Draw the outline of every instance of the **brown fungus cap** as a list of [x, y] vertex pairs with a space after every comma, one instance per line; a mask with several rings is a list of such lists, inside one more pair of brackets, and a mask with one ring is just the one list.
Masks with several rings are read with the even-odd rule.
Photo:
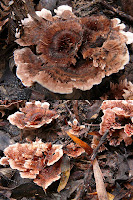
[[83, 148], [76, 144], [72, 143], [71, 143], [67, 145], [64, 151], [64, 154], [65, 152], [68, 156], [72, 157], [76, 157], [75, 158], [79, 156], [86, 151], [83, 149]]
[[[35, 82], [37, 82], [43, 86], [56, 93], [71, 93], [74, 87], [83, 90], [89, 90], [95, 85], [100, 83], [104, 77], [116, 73], [121, 69], [123, 69], [125, 64], [129, 63], [129, 54], [126, 45], [133, 42], [132, 33], [122, 31], [125, 27], [124, 24], [120, 24], [120, 19], [115, 19], [111, 20], [106, 18], [105, 16], [77, 17], [72, 13], [71, 7], [67, 6], [60, 6], [56, 11], [55, 9], [56, 15], [52, 17], [51, 12], [45, 9], [36, 12], [40, 21], [37, 22], [32, 19], [30, 15], [22, 21], [24, 29], [24, 34], [18, 39], [15, 41], [22, 46], [27, 46], [24, 48], [15, 50], [14, 55], [15, 62], [17, 66], [17, 75], [25, 86], [30, 86]], [[32, 46], [33, 44], [36, 48], [35, 52], [32, 52], [28, 46]], [[18, 38], [19, 34], [17, 34]]]
[[105, 130], [109, 130], [108, 140], [110, 141], [110, 145], [115, 145], [113, 146], [119, 145], [123, 139], [127, 147], [127, 145], [131, 145], [133, 140], [132, 140], [131, 136], [133, 135], [133, 125], [132, 121], [133, 113], [133, 101], [131, 100], [108, 100], [106, 101], [104, 101], [101, 107], [101, 110], [102, 108], [104, 114], [102, 118], [102, 121], [100, 125], [100, 134], [102, 135], [107, 131]]
[[59, 116], [56, 111], [52, 110], [49, 110], [49, 103], [47, 102], [41, 103], [40, 101], [36, 101], [34, 102], [26, 102], [25, 107], [21, 108], [20, 109], [21, 112], [17, 112], [9, 116], [8, 119], [9, 120], [11, 124], [16, 125], [18, 128], [23, 129], [34, 129], [39, 128], [44, 125], [47, 124], [51, 123], [52, 120], [57, 118]]
[[63, 149], [63, 145], [57, 144], [48, 143], [44, 143], [40, 140], [36, 139], [36, 141], [34, 142], [28, 143], [24, 143], [22, 144], [18, 143], [11, 145], [8, 146], [4, 151], [5, 157], [0, 158], [0, 164], [3, 165], [10, 165], [11, 168], [19, 170], [20, 172], [21, 177], [24, 178], [35, 179], [33, 180], [37, 185], [42, 186], [44, 190], [55, 181], [61, 178], [61, 165], [63, 154], [64, 153], [65, 153], [69, 156], [73, 157], [77, 157], [83, 153], [85, 152], [84, 149], [73, 143], [67, 145], [64, 151]]
[[1, 158], [0, 160], [0, 164], [5, 165], [9, 164], [12, 169], [16, 169], [20, 171], [21, 178], [25, 178], [34, 179], [34, 182], [43, 187], [44, 191], [53, 181], [59, 180], [61, 171], [60, 162], [61, 157], [62, 158], [63, 154], [62, 145], [55, 145], [57, 144], [52, 145], [51, 143], [44, 143], [40, 140], [38, 140], [34, 142], [21, 144], [17, 143], [13, 145], [11, 145], [4, 150], [4, 153], [6, 157]]

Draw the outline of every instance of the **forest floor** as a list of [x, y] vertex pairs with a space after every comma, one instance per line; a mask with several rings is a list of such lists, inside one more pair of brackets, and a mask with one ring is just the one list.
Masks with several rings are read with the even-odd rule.
[[[119, 71], [118, 73], [113, 74], [108, 77], [105, 77], [99, 85], [95, 85], [91, 90], [83, 91], [76, 89], [73, 90], [73, 93], [69, 94], [63, 94], [53, 93], [48, 90], [37, 83], [30, 87], [25, 87], [17, 77], [16, 74], [16, 67], [14, 62], [13, 55], [14, 50], [18, 48], [18, 44], [15, 43], [15, 30], [17, 26], [15, 20], [10, 19], [10, 8], [5, 7], [5, 13], [3, 8], [1, 14], [1, 19], [8, 20], [3, 26], [0, 31], [0, 98], [4, 100], [7, 99], [13, 100], [32, 99], [36, 100], [51, 99], [82, 99], [95, 100], [99, 99], [104, 96], [108, 95], [110, 92], [110, 83], [119, 84], [121, 80], [125, 79], [133, 83], [133, 45], [128, 45], [130, 56], [130, 62], [126, 65], [124, 69]], [[63, 1], [61, 0], [56, 0], [46, 1], [42, 1], [46, 7], [52, 11], [58, 6], [63, 4], [67, 4], [73, 7], [73, 11], [76, 15], [81, 17], [84, 16], [90, 16], [94, 14], [102, 14], [106, 16], [111, 19], [114, 18], [119, 18], [126, 26], [126, 30], [133, 32], [132, 26], [133, 22], [132, 11], [133, 3], [129, 1], [112, 1], [114, 0], [106, 1], [102, 1], [94, 0], [96, 1], [78, 0], [79, 1], [73, 0], [74, 1], [68, 0]], [[39, 1], [34, 0], [35, 8]], [[21, 13], [21, 15], [26, 16], [26, 13]], [[112, 95], [108, 98], [110, 99], [114, 98]], [[20, 17], [18, 13], [18, 17]]]
[[[4, 156], [3, 152], [6, 147], [17, 142], [22, 144], [26, 142], [27, 144], [26, 137], [29, 140], [35, 141], [36, 137], [40, 139], [44, 142], [50, 142], [53, 144], [62, 144], [64, 147], [68, 144], [72, 142], [72, 139], [68, 136], [66, 131], [72, 129], [68, 122], [73, 123], [73, 119], [77, 119], [79, 123], [78, 125], [85, 125], [84, 129], [78, 130], [78, 138], [91, 146], [92, 144], [98, 146], [94, 142], [93, 138], [95, 134], [97, 134], [100, 129], [100, 124], [102, 120], [103, 113], [100, 107], [103, 101], [95, 100], [91, 101], [85, 100], [56, 100], [52, 101], [48, 101], [50, 104], [50, 109], [56, 110], [59, 115], [59, 117], [47, 126], [44, 126], [35, 130], [21, 130], [7, 121], [8, 116], [20, 110], [18, 109], [24, 106], [25, 101], [13, 101], [15, 102], [7, 101], [1, 102], [0, 110], [1, 114], [0, 127], [0, 157]], [[96, 191], [96, 181], [94, 178], [92, 155], [88, 155], [86, 152], [77, 157], [69, 157], [68, 164], [64, 165], [65, 170], [70, 170], [70, 175], [68, 175], [68, 181], [64, 188], [60, 192], [56, 192], [60, 183], [61, 187], [65, 181], [60, 182], [59, 180], [52, 183], [45, 192], [42, 188], [35, 184], [32, 179], [22, 179], [18, 170], [9, 168], [11, 166], [4, 166], [0, 165], [0, 199], [3, 200], [50, 200], [69, 200], [73, 199], [78, 200], [98, 200], [97, 192], [98, 186]], [[133, 152], [132, 145], [126, 146], [123, 141], [117, 146], [111, 146], [106, 137], [102, 141], [104, 145], [103, 151], [93, 152], [98, 161], [101, 172], [97, 171], [99, 177], [102, 172], [102, 181], [100, 178], [100, 188], [103, 180], [104, 180], [104, 184], [109, 196], [108, 195], [109, 200], [133, 200], [133, 179], [132, 181], [133, 173], [132, 167], [133, 165]], [[55, 171], [53, 169], [52, 174], [54, 175]], [[106, 200], [103, 196], [102, 200]]]
[[[102, 100], [110, 91], [110, 83], [119, 84], [120, 80], [125, 79], [133, 83], [133, 44], [128, 45], [130, 60], [123, 70], [104, 78], [100, 84], [93, 86], [91, 90], [83, 91], [75, 88], [72, 94], [60, 94], [51, 92], [37, 83], [30, 87], [25, 87], [16, 75], [16, 67], [13, 56], [13, 52], [20, 46], [15, 41], [15, 31], [17, 27], [16, 19], [11, 19], [11, 13], [10, 6], [6, 6], [2, 7], [0, 4], [0, 158], [4, 157], [4, 149], [10, 145], [18, 142], [22, 144], [26, 142], [26, 137], [30, 140], [34, 141], [38, 138], [45, 142], [50, 142], [53, 144], [60, 144], [65, 145], [73, 141], [67, 134], [65, 130], [72, 129], [68, 123], [70, 120], [71, 124], [76, 117], [80, 125], [84, 125], [85, 127], [81, 132], [80, 136], [77, 136], [80, 140], [86, 143], [90, 146], [92, 145], [94, 135], [98, 133], [100, 129], [100, 124], [102, 120], [103, 113], [100, 107], [103, 101]], [[42, 188], [34, 183], [32, 179], [22, 179], [18, 170], [11, 169], [11, 166], [4, 166], [0, 165], [0, 200], [85, 200], [98, 200], [98, 195], [94, 176], [92, 154], [95, 154], [98, 161], [102, 176], [101, 183], [104, 179], [104, 185], [108, 194], [108, 200], [133, 200], [133, 168], [133, 150], [132, 145], [126, 146], [123, 140], [118, 146], [111, 146], [105, 136], [103, 143], [104, 143], [105, 150], [101, 152], [94, 152], [90, 155], [84, 153], [78, 157], [75, 158], [69, 157], [69, 161], [70, 173], [68, 181], [64, 189], [57, 193], [58, 187], [61, 183], [60, 180], [53, 182], [45, 192]], [[126, 31], [133, 32], [133, 5], [132, 0], [96, 0], [92, 1], [86, 0], [40, 0], [44, 4], [46, 8], [52, 11], [59, 6], [65, 4], [72, 6], [75, 15], [81, 17], [96, 14], [101, 14], [110, 19], [115, 18], [119, 18], [126, 26]], [[46, 101], [50, 103], [50, 109], [56, 110], [59, 115], [58, 118], [48, 125], [36, 130], [28, 131], [21, 130], [7, 121], [8, 116], [20, 110], [18, 109], [24, 106], [26, 101], [30, 101], [32, 100], [39, 100], [43, 102]], [[35, 9], [39, 2], [39, 0], [33, 0]], [[25, 12], [23, 16], [19, 16], [21, 12], [21, 7], [17, 17], [27, 17]], [[3, 20], [5, 20], [5, 24], [1, 26], [1, 20], [3, 24]], [[9, 2], [9, 0], [5, 0], [5, 2]], [[111, 95], [108, 99], [112, 99]]]

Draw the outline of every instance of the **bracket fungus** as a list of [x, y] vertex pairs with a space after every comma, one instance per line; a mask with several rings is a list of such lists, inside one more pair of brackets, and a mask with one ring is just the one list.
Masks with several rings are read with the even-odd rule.
[[72, 143], [68, 145], [68, 148], [66, 145], [66, 151], [63, 150], [63, 145], [57, 144], [52, 144], [51, 142], [47, 143], [43, 143], [41, 140], [37, 139], [36, 140], [35, 142], [28, 143], [24, 143], [22, 144], [18, 143], [11, 145], [8, 146], [4, 151], [5, 157], [0, 158], [0, 164], [3, 165], [10, 165], [11, 168], [19, 170], [22, 178], [26, 178], [33, 179], [36, 184], [42, 187], [45, 191], [48, 187], [50, 185], [55, 181], [60, 179], [61, 177], [61, 166], [63, 154], [65, 153], [72, 157], [77, 157], [83, 153], [84, 151], [82, 148]]
[[110, 100], [106, 100], [108, 101], [104, 101], [101, 107], [101, 110], [102, 108], [104, 114], [102, 118], [102, 121], [100, 125], [100, 134], [103, 135], [108, 128], [109, 132], [108, 139], [110, 141], [110, 145], [114, 145], [115, 146], [119, 145], [123, 139], [126, 145], [127, 146], [132, 144], [133, 140], [131, 136], [133, 135], [133, 100], [114, 100], [116, 101]]
[[58, 118], [59, 116], [56, 111], [52, 110], [49, 110], [49, 105], [51, 105], [47, 102], [41, 103], [40, 101], [36, 101], [34, 102], [26, 102], [25, 107], [18, 109], [22, 112], [16, 112], [8, 117], [8, 121], [9, 120], [11, 124], [16, 125], [18, 128], [23, 129], [34, 129], [39, 128], [44, 125], [47, 124], [51, 123], [52, 120]]
[[[105, 76], [109, 76], [113, 73], [117, 73], [119, 70], [124, 69], [124, 67], [129, 61], [129, 53], [126, 44], [129, 44], [133, 42], [133, 33], [123, 31], [125, 25], [120, 23], [120, 19], [109, 19], [102, 15], [98, 16], [94, 16], [78, 17], [73, 14], [71, 7], [65, 5], [57, 8], [55, 17], [53, 16], [49, 10], [43, 9], [40, 11], [36, 11], [37, 20], [34, 20], [30, 15], [22, 21], [23, 31], [23, 35], [15, 34], [19, 38], [15, 41], [23, 48], [15, 50], [14, 55], [14, 59], [17, 66], [17, 76], [25, 86], [32, 86], [34, 82], [37, 82], [52, 92], [65, 94], [73, 92], [73, 88], [84, 90], [89, 90], [95, 85], [99, 84]], [[31, 46], [34, 46], [34, 51], [31, 50]]]
[[[40, 186], [42, 186], [45, 191], [49, 185], [53, 182], [59, 179], [60, 179], [61, 169], [60, 163], [60, 159], [63, 155], [62, 145], [53, 145], [50, 143], [44, 143], [40, 140], [39, 140], [29, 144], [29, 143], [20, 144], [18, 143], [11, 145], [4, 150], [4, 153], [6, 157], [1, 158], [0, 160], [0, 164], [5, 165], [10, 165], [11, 168], [19, 170], [20, 172], [21, 177], [24, 178], [34, 179], [34, 182]], [[49, 172], [53, 172], [54, 173], [49, 173]]]

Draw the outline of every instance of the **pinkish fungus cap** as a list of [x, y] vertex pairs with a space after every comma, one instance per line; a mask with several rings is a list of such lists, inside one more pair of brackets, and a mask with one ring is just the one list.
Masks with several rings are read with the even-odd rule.
[[20, 109], [21, 112], [17, 112], [9, 116], [8, 119], [9, 120], [11, 124], [16, 125], [18, 128], [23, 129], [30, 129], [30, 128], [34, 129], [39, 128], [45, 124], [47, 124], [51, 123], [52, 120], [57, 118], [59, 116], [56, 111], [52, 110], [49, 110], [49, 105], [51, 105], [47, 102], [41, 103], [40, 101], [37, 101], [33, 102], [26, 102], [25, 107], [21, 108]]
[[71, 134], [79, 136], [82, 132], [80, 131], [84, 129], [85, 129], [85, 125], [80, 125], [78, 124], [78, 120], [75, 118], [71, 124], [70, 120], [68, 123], [70, 127], [71, 126], [71, 128], [69, 130], [69, 131]]
[[43, 187], [44, 191], [53, 181], [59, 180], [61, 172], [61, 168], [60, 163], [61, 165], [60, 159], [62, 158], [63, 154], [62, 145], [53, 145], [50, 143], [44, 143], [40, 140], [38, 140], [34, 142], [21, 144], [17, 143], [13, 145], [11, 145], [4, 150], [4, 153], [6, 157], [4, 157], [0, 159], [0, 163], [1, 165], [5, 165], [9, 164], [12, 169], [16, 169], [20, 171], [20, 174], [22, 178], [26, 178], [33, 179], [35, 183]]
[[67, 145], [64, 151], [64, 154], [65, 152], [68, 156], [73, 157], [77, 157], [81, 155], [81, 154], [85, 152], [85, 150], [83, 148], [76, 144], [72, 143], [71, 143]]
[[[95, 85], [99, 84], [105, 76], [109, 76], [113, 73], [117, 73], [119, 70], [124, 69], [124, 67], [129, 61], [129, 54], [126, 45], [133, 42], [132, 38], [133, 34], [129, 32], [124, 32], [125, 25], [120, 23], [120, 19], [108, 19], [104, 16], [78, 17], [72, 13], [72, 8], [66, 5], [57, 8], [56, 15], [52, 17], [51, 12], [45, 9], [36, 12], [39, 19], [38, 24], [30, 15], [22, 21], [24, 29], [24, 33], [16, 42], [25, 48], [15, 50], [14, 55], [14, 59], [17, 66], [17, 75], [25, 86], [32, 86], [34, 82], [37, 82], [46, 88], [56, 93], [71, 93], [74, 88], [85, 90], [89, 90]], [[35, 53], [29, 48], [33, 44], [36, 48]]]

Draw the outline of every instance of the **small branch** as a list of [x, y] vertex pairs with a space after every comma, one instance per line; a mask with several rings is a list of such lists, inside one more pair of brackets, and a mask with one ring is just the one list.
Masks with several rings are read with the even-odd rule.
[[[72, 121], [76, 118], [75, 114], [72, 113], [68, 107], [66, 103], [65, 106], [70, 115], [72, 119]], [[79, 120], [78, 122], [79, 127], [80, 125]]]
[[123, 18], [127, 21], [129, 22], [129, 21], [133, 23], [133, 17], [129, 15], [128, 15], [125, 13], [115, 8], [108, 4], [104, 1], [100, 1], [99, 3], [107, 9], [112, 11], [116, 14], [122, 18]]
[[86, 4], [82, 6], [73, 12], [75, 13], [73, 14], [81, 12], [81, 10], [83, 10], [92, 6], [101, 2], [101, 0], [93, 0], [92, 2], [86, 3], [84, 3]]
[[73, 103], [73, 109], [75, 116], [79, 123], [79, 117], [78, 104], [78, 100], [74, 100]]
[[109, 132], [108, 129], [103, 136], [102, 136], [100, 141], [97, 147], [93, 150], [93, 154], [92, 155], [91, 160], [94, 160], [96, 157], [99, 149], [102, 144], [104, 143]]

